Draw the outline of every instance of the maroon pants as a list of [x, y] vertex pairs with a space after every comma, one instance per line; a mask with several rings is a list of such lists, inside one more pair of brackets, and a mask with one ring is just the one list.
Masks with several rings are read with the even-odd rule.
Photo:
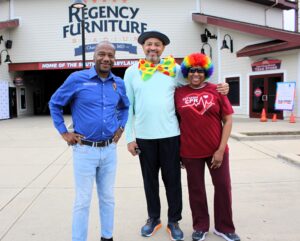
[[214, 187], [214, 209], [215, 229], [220, 232], [229, 233], [235, 232], [235, 229], [232, 218], [232, 208], [231, 187], [231, 183], [229, 167], [229, 154], [225, 152], [222, 164], [218, 169], [210, 169], [212, 157], [192, 159], [187, 159], [183, 158], [183, 163], [185, 166], [187, 173], [190, 206], [191, 208], [193, 220], [193, 229], [199, 231], [209, 231], [209, 217], [206, 193], [205, 184], [205, 163], [208, 165]]

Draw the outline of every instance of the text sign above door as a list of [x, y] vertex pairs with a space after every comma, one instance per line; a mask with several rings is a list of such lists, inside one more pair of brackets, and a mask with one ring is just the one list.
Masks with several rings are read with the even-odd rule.
[[273, 70], [280, 69], [281, 65], [281, 60], [275, 59], [264, 59], [259, 61], [258, 61], [251, 64], [252, 68], [252, 71], [260, 71]]

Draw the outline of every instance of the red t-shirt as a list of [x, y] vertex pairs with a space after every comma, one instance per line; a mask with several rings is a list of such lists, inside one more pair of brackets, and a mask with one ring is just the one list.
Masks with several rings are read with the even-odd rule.
[[[232, 107], [227, 97], [217, 92], [215, 84], [207, 83], [207, 85], [200, 89], [194, 89], [188, 86], [186, 86], [176, 89], [175, 98], [176, 109], [180, 117], [181, 142], [180, 153], [183, 158], [199, 158], [212, 156], [219, 146], [222, 135], [222, 117], [233, 113]], [[225, 151], [229, 151], [227, 146]]]

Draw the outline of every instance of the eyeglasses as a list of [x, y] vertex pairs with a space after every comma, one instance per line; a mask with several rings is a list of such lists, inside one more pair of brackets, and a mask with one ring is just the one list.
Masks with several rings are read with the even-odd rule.
[[200, 73], [205, 73], [204, 69], [200, 68], [190, 68], [189, 73], [197, 73], [195, 72]]

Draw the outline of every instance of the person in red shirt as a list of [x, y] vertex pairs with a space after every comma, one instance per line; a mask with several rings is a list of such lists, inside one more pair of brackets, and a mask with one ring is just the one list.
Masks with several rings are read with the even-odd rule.
[[213, 65], [209, 57], [200, 53], [194, 53], [185, 57], [181, 65], [181, 70], [185, 78], [187, 78], [188, 85], [178, 88], [175, 93], [175, 99], [176, 109], [180, 120], [181, 140], [180, 153], [183, 165], [187, 172], [189, 198], [193, 221], [193, 227], [194, 231], [192, 237], [194, 241], [204, 240], [206, 235], [209, 230], [209, 217], [205, 186], [205, 165], [206, 163], [211, 175], [215, 191], [214, 200], [214, 210], [215, 228], [214, 233], [222, 237], [228, 241], [240, 241], [239, 236], [235, 233], [235, 229], [232, 218], [232, 208], [231, 185], [229, 166], [229, 151], [227, 143], [232, 129], [232, 118], [233, 110], [227, 96], [222, 95], [216, 91], [216, 85], [205, 81], [213, 74]]

